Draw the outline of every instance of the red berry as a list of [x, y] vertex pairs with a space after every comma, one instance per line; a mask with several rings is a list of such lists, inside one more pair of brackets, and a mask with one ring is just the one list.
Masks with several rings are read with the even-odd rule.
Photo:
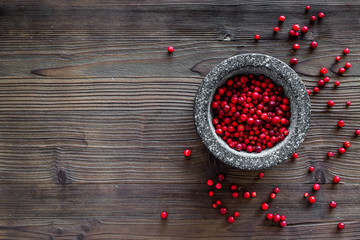
[[318, 16], [320, 19], [324, 18], [325, 14], [322, 12], [321, 11], [318, 15]]
[[324, 80], [325, 83], [328, 83], [330, 80], [331, 79], [327, 76], [325, 76], [323, 80]]
[[269, 206], [268, 205], [267, 203], [263, 203], [261, 206], [262, 210], [267, 210]]
[[188, 157], [191, 155], [191, 151], [188, 149], [187, 148], [184, 152], [184, 154], [187, 158]]
[[285, 215], [281, 215], [281, 221], [285, 221], [286, 220], [286, 216]]
[[213, 184], [213, 180], [209, 179], [207, 181], [207, 185], [210, 186], [214, 185]]
[[231, 185], [231, 187], [230, 187], [232, 191], [235, 191], [237, 189], [237, 185]]
[[310, 172], [313, 172], [315, 170], [313, 166], [310, 166], [309, 169]]
[[170, 53], [174, 52], [174, 47], [173, 46], [169, 46], [168, 49], [169, 54]]
[[237, 198], [238, 197], [238, 193], [237, 192], [233, 192], [232, 195], [233, 198]]
[[310, 202], [308, 203], [315, 203], [316, 202], [316, 198], [314, 196], [310, 196], [308, 201]]
[[213, 191], [209, 191], [208, 195], [211, 197], [214, 196], [214, 192]]
[[259, 40], [260, 39], [260, 35], [256, 34], [258, 35], [255, 35], [255, 40]]
[[294, 152], [292, 156], [293, 160], [294, 159], [298, 158], [298, 153]]
[[250, 192], [244, 192], [243, 197], [247, 199], [248, 197], [249, 199], [251, 195]]
[[289, 32], [289, 36], [292, 37], [296, 35], [296, 34], [294, 30], [290, 30]]
[[273, 221], [275, 222], [279, 222], [281, 220], [281, 216], [279, 214], [275, 214], [273, 217]]
[[273, 214], [269, 213], [268, 213], [266, 217], [268, 220], [272, 220], [273, 218]]
[[279, 192], [279, 188], [277, 187], [276, 188], [275, 187], [273, 191], [275, 194]]
[[331, 209], [332, 208], [336, 208], [337, 204], [335, 201], [331, 201], [330, 204]]
[[257, 193], [256, 192], [252, 192], [251, 195], [252, 197], [256, 197]]
[[310, 195], [306, 192], [304, 194], [305, 199], [306, 198]]
[[219, 211], [221, 215], [225, 215], [227, 213], [227, 209], [223, 207], [219, 209]]
[[319, 92], [319, 88], [318, 87], [314, 87], [313, 90], [314, 93], [318, 93]]
[[320, 86], [323, 86], [325, 83], [323, 79], [320, 79], [318, 82], [319, 87]]
[[350, 106], [351, 104], [350, 100], [349, 102], [348, 100], [346, 103], [347, 106]]
[[281, 227], [285, 227], [287, 225], [286, 221], [281, 221], [280, 224]]
[[311, 42], [310, 46], [313, 50], [314, 49], [318, 46], [318, 43], [314, 41], [312, 42]]
[[214, 203], [216, 203], [216, 205], [220, 206], [221, 204], [221, 202], [222, 201], [218, 200]]
[[214, 203], [213, 203], [212, 207], [215, 208], [217, 208], [218, 205]]
[[320, 185], [316, 183], [316, 184], [313, 185], [313, 190], [316, 191], [320, 190]]
[[274, 27], [273, 31], [276, 33], [279, 32], [279, 27]]
[[359, 136], [360, 134], [360, 129], [356, 129], [358, 130], [355, 130], [355, 135]]
[[339, 120], [338, 123], [339, 128], [340, 127], [344, 127], [345, 126], [345, 122], [343, 120]]
[[239, 212], [234, 212], [234, 217], [238, 217], [239, 216]]
[[311, 16], [310, 20], [313, 22], [316, 21], [316, 16]]
[[351, 63], [349, 62], [348, 61], [345, 65], [345, 69], [346, 67], [347, 69], [351, 67]]
[[292, 65], [296, 65], [298, 63], [298, 59], [296, 58], [291, 58], [290, 61], [291, 66]]
[[321, 75], [322, 74], [326, 74], [327, 73], [327, 69], [324, 67], [323, 66], [320, 70]]
[[310, 10], [310, 6], [308, 4], [306, 7], [306, 11]]
[[302, 26], [301, 31], [303, 33], [309, 32], [308, 31], [308, 27], [306, 26]]
[[351, 145], [349, 141], [345, 141], [344, 143], [344, 147], [347, 148], [349, 148]]
[[340, 82], [339, 81], [335, 81], [334, 85], [336, 86], [336, 87], [340, 85]]
[[218, 177], [218, 179], [220, 182], [224, 180], [225, 178], [226, 177], [222, 174], [219, 174]]
[[335, 60], [336, 58], [336, 61], [340, 61], [341, 59], [341, 57], [340, 56], [336, 56]]
[[333, 152], [329, 151], [327, 154], [327, 155], [329, 158], [333, 156]]
[[339, 183], [340, 181], [341, 180], [339, 176], [334, 176], [333, 181], [333, 183]]
[[215, 185], [216, 189], [220, 189], [219, 190], [222, 188], [222, 184], [220, 183], [218, 183]]
[[350, 51], [349, 48], [345, 48], [343, 51], [344, 54], [349, 54]]
[[234, 223], [235, 220], [233, 216], [229, 216], [227, 219], [228, 223], [230, 224]]
[[346, 152], [345, 148], [341, 147], [340, 147], [338, 151], [339, 151], [340, 154], [344, 154]]
[[166, 211], [162, 211], [164, 212], [161, 212], [161, 217], [162, 219], [166, 219], [168, 217], [168, 213]]
[[285, 16], [280, 16], [279, 19], [280, 22], [284, 22], [285, 20]]
[[309, 95], [311, 95], [311, 90], [307, 89], [308, 96]]
[[293, 48], [294, 50], [298, 50], [300, 46], [299, 44], [295, 43], [294, 45], [293, 43]]
[[299, 30], [300, 28], [301, 27], [297, 24], [295, 24], [292, 26], [292, 30], [296, 31], [295, 32]]
[[334, 101], [330, 100], [328, 102], [328, 106], [330, 107], [334, 106]]
[[338, 229], [341, 230], [345, 228], [345, 224], [341, 222], [338, 224]]
[[264, 177], [264, 173], [262, 172], [261, 172], [258, 174], [259, 178], [263, 178]]
[[275, 193], [271, 193], [270, 196], [271, 199], [275, 199], [276, 198], [276, 194]]
[[345, 68], [341, 67], [340, 69], [339, 67], [338, 73], [341, 74], [345, 73]]

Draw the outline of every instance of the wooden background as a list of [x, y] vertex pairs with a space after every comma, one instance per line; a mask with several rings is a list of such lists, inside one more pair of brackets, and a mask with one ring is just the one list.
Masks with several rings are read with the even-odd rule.
[[[311, 13], [305, 13], [305, 3], [301, 1], [227, 1], [205, 0], [200, 2], [171, 0], [165, 1], [105, 1], [85, 0], [63, 1], [21, 1], [3, 0], [0, 4], [0, 239], [193, 239], [293, 239], [360, 239], [360, 163], [359, 156], [360, 139], [354, 136], [354, 130], [360, 127], [360, 60], [359, 1], [310, 1]], [[306, 139], [298, 151], [299, 158], [267, 170], [263, 179], [257, 179], [258, 172], [243, 172], [218, 163], [210, 157], [195, 131], [193, 120], [193, 100], [199, 84], [210, 69], [224, 59], [234, 55], [249, 52], [269, 54], [286, 62], [295, 55], [300, 63], [294, 68], [311, 90], [320, 78], [318, 73], [321, 66], [329, 67], [331, 80], [318, 94], [311, 96], [312, 108], [311, 126]], [[211, 205], [213, 200], [207, 196], [206, 178], [215, 176], [220, 171], [226, 175], [226, 189], [232, 182], [241, 185], [243, 190], [257, 191], [258, 195], [255, 199], [231, 199], [229, 190], [217, 195], [231, 211], [239, 210], [240, 216], [232, 226]], [[281, 191], [268, 210], [287, 215], [288, 226], [284, 229], [264, 219], [265, 213], [258, 208], [276, 185]], [[336, 74], [339, 65], [334, 60], [346, 46], [352, 51], [345, 59], [352, 62], [352, 68], [341, 77]], [[310, 26], [309, 32], [297, 40], [288, 40], [287, 33], [293, 23]], [[303, 197], [303, 192], [310, 191], [314, 182], [321, 182], [321, 190], [316, 193], [317, 203], [310, 206]], [[336, 153], [344, 140], [351, 141], [352, 146], [342, 157]], [[326, 18], [311, 25], [309, 21], [310, 15], [324, 11]], [[285, 15], [286, 19], [278, 34], [273, 35], [272, 30], [278, 23], [278, 15]], [[342, 178], [342, 183], [335, 186], [330, 182], [335, 174]], [[159, 216], [161, 210], [168, 210], [169, 219], [163, 222]], [[192, 157], [186, 160], [182, 154], [186, 147], [192, 150]], [[347, 125], [339, 131], [336, 126], [338, 119], [344, 119]], [[313, 39], [319, 43], [318, 48], [311, 52], [308, 46]], [[342, 232], [336, 229], [338, 221], [345, 221], [346, 227]], [[290, 48], [296, 41], [302, 46], [295, 54]], [[336, 105], [329, 111], [325, 103], [332, 98]], [[332, 200], [337, 201], [338, 207], [330, 211], [328, 203]], [[170, 45], [175, 46], [175, 52], [169, 56], [166, 49]], [[325, 153], [330, 150], [335, 152], [333, 159], [327, 159]], [[262, 35], [259, 42], [253, 41], [255, 33]], [[337, 89], [332, 88], [336, 79], [342, 83]], [[310, 164], [316, 168], [314, 173], [307, 172]], [[349, 108], [344, 107], [347, 100], [353, 102]]]

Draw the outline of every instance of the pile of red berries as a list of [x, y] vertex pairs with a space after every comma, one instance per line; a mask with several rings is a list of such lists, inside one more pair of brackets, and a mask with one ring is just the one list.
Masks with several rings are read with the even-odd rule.
[[211, 105], [213, 112], [213, 124], [216, 130], [216, 134], [220, 136], [230, 147], [239, 151], [256, 152], [258, 153], [267, 148], [271, 148], [278, 142], [283, 141], [289, 133], [287, 128], [290, 124], [290, 100], [283, 95], [283, 87], [275, 85], [270, 78], [261, 75], [257, 76], [253, 75], [242, 75], [233, 77], [227, 80], [225, 84], [218, 88]]

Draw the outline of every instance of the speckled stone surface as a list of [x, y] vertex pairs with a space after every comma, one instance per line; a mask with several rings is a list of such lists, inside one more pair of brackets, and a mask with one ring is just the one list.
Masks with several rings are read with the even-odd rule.
[[[209, 72], [200, 85], [195, 98], [194, 107], [194, 120], [197, 131], [204, 144], [213, 155], [225, 163], [234, 167], [245, 170], [258, 170], [267, 168], [279, 164], [292, 155], [304, 140], [310, 123], [311, 111], [311, 107], [310, 100], [303, 82], [293, 69], [283, 62], [275, 58], [266, 55], [258, 54], [242, 54], [230, 58], [222, 62]], [[262, 74], [272, 79], [273, 82], [284, 87], [284, 95], [290, 99], [291, 114], [289, 130], [289, 134], [284, 141], [277, 143], [273, 148], [264, 150], [260, 153], [249, 153], [232, 149], [216, 134], [212, 122], [212, 114], [210, 106], [212, 100], [216, 89], [221, 85], [229, 78], [241, 74]]]

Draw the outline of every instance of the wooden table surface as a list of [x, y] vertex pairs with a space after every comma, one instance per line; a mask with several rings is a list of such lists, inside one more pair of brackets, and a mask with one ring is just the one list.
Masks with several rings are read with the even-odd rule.
[[[360, 163], [359, 156], [360, 139], [354, 136], [354, 130], [360, 127], [360, 50], [360, 1], [309, 1], [312, 9], [306, 14], [304, 1], [226, 1], [206, 0], [196, 3], [187, 0], [109, 1], [82, 0], [66, 1], [21, 1], [3, 0], [0, 6], [0, 239], [242, 239], [360, 239]], [[210, 69], [223, 60], [234, 55], [249, 52], [269, 54], [288, 63], [291, 57], [298, 57], [299, 63], [294, 68], [308, 88], [312, 89], [320, 78], [319, 70], [322, 66], [329, 68], [330, 82], [315, 95], [311, 95], [312, 113], [311, 125], [305, 141], [298, 150], [299, 158], [264, 171], [265, 178], [257, 179], [258, 172], [245, 172], [224, 165], [211, 158], [195, 131], [193, 120], [193, 100], [199, 84]], [[238, 210], [241, 215], [232, 226], [211, 206], [214, 200], [207, 196], [206, 179], [216, 176], [220, 171], [226, 175], [225, 189], [232, 183], [238, 184], [243, 190], [256, 191], [258, 197], [251, 199], [232, 199], [228, 189], [215, 194], [231, 212]], [[284, 228], [265, 219], [265, 213], [258, 208], [268, 197], [274, 187], [280, 187], [280, 192], [270, 205], [269, 211], [286, 214], [288, 226]], [[309, 26], [309, 32], [295, 40], [288, 40], [288, 32], [293, 23]], [[321, 190], [316, 193], [317, 202], [310, 206], [302, 194], [310, 191], [314, 182], [321, 183]], [[351, 148], [340, 157], [336, 151], [345, 140], [351, 141]], [[337, 69], [349, 60], [353, 66], [342, 76], [337, 76]], [[321, 11], [327, 16], [322, 20], [310, 25], [309, 17]], [[273, 34], [279, 15], [285, 15], [286, 19], [278, 34]], [[335, 55], [341, 55], [346, 46], [352, 51], [339, 63], [335, 63]], [[331, 184], [334, 175], [341, 176], [342, 182], [337, 185]], [[320, 45], [312, 52], [308, 45], [315, 39]], [[166, 221], [160, 219], [160, 213], [166, 209], [170, 215]], [[346, 122], [345, 128], [339, 129], [335, 125], [340, 118]], [[192, 150], [192, 158], [185, 158], [183, 152], [186, 147]], [[300, 50], [294, 52], [290, 49], [295, 41], [301, 45]], [[329, 110], [326, 104], [329, 99], [335, 100], [335, 106]], [[175, 46], [175, 52], [169, 56], [166, 49], [170, 45]], [[347, 228], [338, 232], [337, 225], [342, 220]], [[329, 210], [329, 204], [334, 199], [339, 207]], [[326, 157], [327, 150], [335, 153], [331, 160]], [[335, 79], [342, 83], [337, 89], [333, 87]], [[254, 34], [261, 34], [260, 41], [254, 42]], [[316, 167], [313, 173], [308, 172], [309, 165]], [[344, 107], [347, 100], [352, 102], [351, 107]]]

